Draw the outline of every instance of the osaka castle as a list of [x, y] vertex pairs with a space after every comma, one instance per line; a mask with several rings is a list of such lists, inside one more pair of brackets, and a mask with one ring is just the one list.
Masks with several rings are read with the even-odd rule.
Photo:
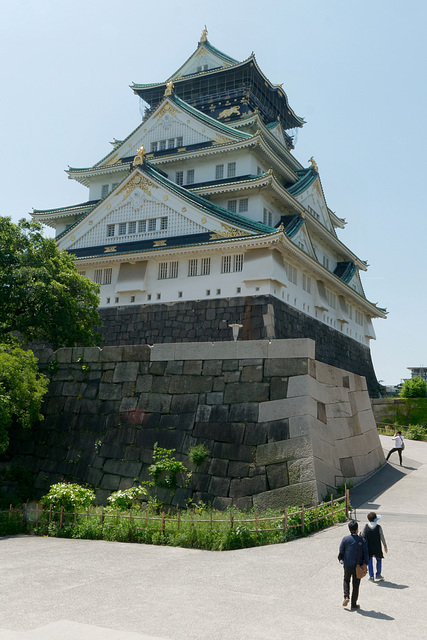
[[68, 177], [89, 190], [79, 203], [48, 210], [33, 210], [33, 218], [55, 229], [58, 248], [74, 255], [78, 271], [100, 285], [100, 311], [104, 345], [233, 340], [231, 325], [237, 325], [239, 340], [286, 338], [311, 338], [316, 341], [316, 359], [366, 376], [370, 390], [374, 395], [377, 384], [370, 356], [369, 342], [375, 338], [372, 319], [386, 317], [386, 311], [366, 299], [360, 275], [368, 266], [338, 238], [337, 230], [344, 229], [346, 222], [329, 208], [323, 189], [319, 169], [313, 157], [302, 163], [294, 156], [294, 131], [306, 124], [293, 110], [281, 84], [273, 84], [262, 72], [253, 53], [241, 62], [216, 49], [208, 40], [206, 27], [192, 55], [163, 82], [130, 85], [144, 107], [142, 121], [122, 140], [112, 139], [110, 152], [90, 167], [68, 167]]

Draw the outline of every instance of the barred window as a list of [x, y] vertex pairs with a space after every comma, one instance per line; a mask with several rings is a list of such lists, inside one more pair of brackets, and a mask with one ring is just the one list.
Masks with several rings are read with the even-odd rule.
[[110, 224], [108, 225], [107, 226], [107, 237], [113, 237], [115, 234], [115, 226], [114, 224]]
[[181, 185], [183, 185], [183, 171], [176, 171], [175, 178], [176, 184]]
[[177, 278], [178, 276], [178, 261], [173, 261], [169, 263], [169, 278]]
[[333, 308], [336, 309], [336, 295], [331, 292], [328, 290], [326, 290], [327, 297], [329, 305]]
[[103, 186], [102, 184], [101, 198], [104, 198], [108, 195], [109, 191], [109, 186], [108, 184], [104, 184]]
[[128, 233], [131, 234], [135, 234], [136, 232], [136, 221], [132, 221], [134, 222], [129, 222], [128, 227]]
[[161, 151], [166, 149], [166, 140], [161, 140], [159, 143], [159, 150]]
[[236, 175], [236, 162], [231, 162], [227, 164], [227, 177], [235, 177]]
[[355, 312], [355, 322], [361, 326], [363, 326], [364, 322], [364, 317], [362, 313], [356, 309]]
[[162, 230], [166, 230], [168, 227], [168, 218], [166, 217], [162, 217], [160, 220], [160, 229]]
[[248, 211], [248, 198], [244, 198], [239, 200], [239, 213], [246, 212]]
[[187, 170], [186, 179], [186, 183], [188, 184], [192, 184], [194, 183], [194, 179], [195, 173], [194, 169], [189, 169], [191, 170]]
[[146, 232], [146, 220], [142, 220], [138, 221], [138, 233], [141, 233]]
[[103, 284], [111, 284], [112, 278], [112, 268], [106, 268], [105, 270], [104, 268], [103, 279]]
[[224, 165], [222, 164], [218, 165], [216, 165], [215, 172], [215, 179], [218, 180], [223, 179], [224, 175]]
[[152, 152], [156, 152], [158, 148], [158, 143], [156, 142], [152, 142], [151, 144], [150, 151]]
[[223, 256], [222, 258], [221, 271], [223, 273], [230, 273], [231, 271], [231, 256]]
[[102, 269], [95, 269], [94, 274], [94, 282], [98, 284], [102, 284]]
[[152, 231], [156, 230], [156, 222], [157, 222], [155, 218], [148, 220], [148, 231]]
[[208, 258], [202, 258], [201, 261], [201, 275], [209, 275], [210, 273], [210, 257], [206, 257]]
[[306, 275], [307, 274], [303, 274], [303, 288], [306, 292], [311, 293], [311, 278]]
[[159, 279], [165, 279], [167, 278], [168, 264], [167, 262], [163, 262], [159, 264], [158, 280]]
[[243, 269], [243, 254], [236, 254], [238, 255], [234, 255], [234, 270], [235, 272], [242, 271]]
[[169, 139], [168, 142], [168, 149], [171, 149], [175, 147], [175, 139], [173, 138], [174, 139]]
[[190, 259], [188, 265], [188, 276], [197, 276], [198, 272], [198, 260], [196, 259]]
[[126, 223], [120, 223], [119, 226], [119, 235], [126, 235]]
[[269, 226], [272, 226], [273, 224], [273, 213], [269, 210], [266, 208], [264, 208], [263, 211], [263, 223]]
[[227, 207], [230, 212], [236, 213], [237, 211], [237, 200], [229, 200], [228, 203]]
[[298, 277], [298, 273], [297, 269], [290, 264], [286, 262], [285, 263], [285, 268], [287, 275], [288, 278], [292, 283], [297, 284]]
[[182, 147], [183, 145], [183, 137], [177, 137], [176, 140], [176, 146], [178, 147]]

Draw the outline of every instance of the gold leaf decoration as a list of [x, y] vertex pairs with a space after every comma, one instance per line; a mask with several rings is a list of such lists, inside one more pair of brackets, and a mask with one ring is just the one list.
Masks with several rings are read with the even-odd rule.
[[221, 223], [221, 230], [213, 230], [209, 240], [214, 240], [219, 239], [236, 237], [249, 235], [247, 234], [249, 233], [242, 230], [223, 223]]

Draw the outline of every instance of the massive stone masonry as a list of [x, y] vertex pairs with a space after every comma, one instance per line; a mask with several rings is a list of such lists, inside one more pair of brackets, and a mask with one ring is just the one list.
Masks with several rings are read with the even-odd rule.
[[184, 507], [188, 500], [210, 503], [221, 510], [232, 504], [246, 510], [255, 505], [261, 510], [268, 507], [281, 508], [291, 504], [311, 504], [328, 494], [346, 478], [359, 481], [384, 461], [364, 378], [314, 360], [314, 342], [308, 339], [208, 343], [184, 343], [94, 348], [59, 349], [54, 355], [45, 349], [39, 355], [42, 365], [54, 361], [48, 395], [43, 408], [45, 420], [29, 431], [18, 431], [12, 438], [7, 464], [23, 464], [35, 473], [38, 495], [46, 494], [50, 485], [61, 480], [89, 483], [95, 488], [98, 502], [105, 503], [110, 492], [150, 479], [148, 468], [152, 461], [154, 444], [176, 451], [176, 457], [192, 469], [187, 454], [191, 446], [204, 443], [211, 453], [201, 467], [194, 468], [188, 487], [179, 489], [172, 495], [166, 490], [160, 490], [159, 499]]

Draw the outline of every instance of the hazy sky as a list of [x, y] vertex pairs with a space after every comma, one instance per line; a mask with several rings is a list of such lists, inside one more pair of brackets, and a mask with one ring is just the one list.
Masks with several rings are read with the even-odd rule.
[[391, 385], [408, 376], [407, 366], [427, 365], [425, 326], [427, 308], [425, 279], [426, 211], [423, 203], [426, 141], [426, 42], [427, 3], [423, 0], [361, 0], [352, 3], [341, 0], [311, 0], [288, 2], [220, 1], [157, 2], [97, 0], [17, 0], [3, 4], [0, 31], [2, 94], [0, 109], [3, 183], [0, 214], [17, 220], [35, 209], [51, 208], [86, 201], [88, 192], [83, 186], [67, 179], [64, 168], [91, 166], [110, 150], [109, 140], [123, 138], [140, 123], [139, 100], [128, 87], [132, 83], [165, 81], [194, 51], [205, 23], [211, 44], [241, 61], [254, 51], [261, 69], [273, 83], [282, 83], [294, 111], [307, 122], [299, 134], [294, 154], [306, 167], [312, 154], [316, 160], [329, 207], [349, 223], [338, 237], [371, 266], [362, 277], [367, 297], [390, 311], [387, 320], [375, 320], [376, 340], [371, 343], [377, 378]]

